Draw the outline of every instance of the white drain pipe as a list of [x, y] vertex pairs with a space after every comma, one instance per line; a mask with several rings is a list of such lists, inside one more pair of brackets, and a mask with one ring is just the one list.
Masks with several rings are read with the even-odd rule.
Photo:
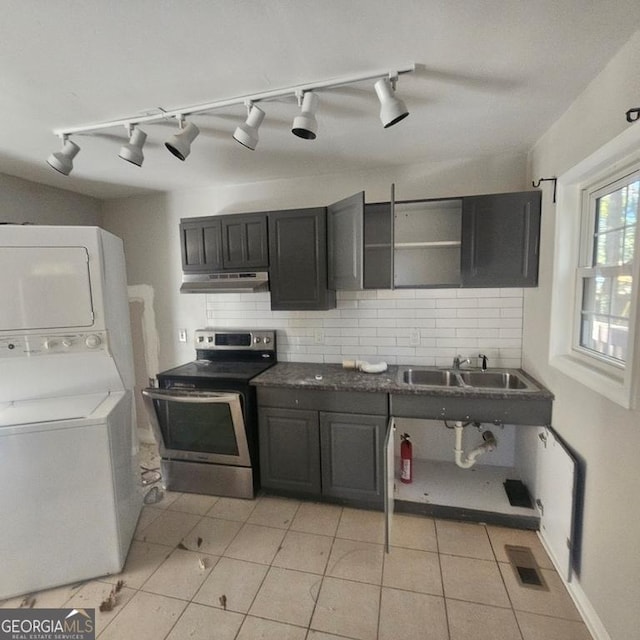
[[482, 435], [484, 442], [473, 450], [463, 458], [464, 454], [462, 440], [464, 426], [462, 422], [458, 421], [454, 424], [455, 434], [455, 447], [454, 449], [456, 465], [464, 469], [468, 469], [474, 465], [478, 457], [484, 453], [492, 451], [497, 447], [497, 440], [491, 431], [484, 431]]

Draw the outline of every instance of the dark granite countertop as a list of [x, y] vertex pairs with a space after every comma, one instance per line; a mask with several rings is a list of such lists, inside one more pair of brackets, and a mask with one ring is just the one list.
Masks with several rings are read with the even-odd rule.
[[280, 362], [252, 379], [251, 384], [260, 387], [275, 387], [324, 391], [343, 391], [419, 395], [432, 395], [453, 397], [534, 400], [553, 399], [553, 394], [525, 372], [521, 370], [516, 370], [535, 384], [540, 390], [509, 390], [451, 387], [431, 387], [407, 384], [398, 382], [399, 365], [391, 365], [385, 372], [376, 374], [344, 369], [341, 364], [325, 364]]

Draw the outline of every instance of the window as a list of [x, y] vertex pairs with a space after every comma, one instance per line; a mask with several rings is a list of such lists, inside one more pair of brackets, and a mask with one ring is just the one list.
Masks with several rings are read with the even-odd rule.
[[574, 334], [574, 347], [585, 354], [598, 358], [604, 363], [623, 368], [628, 360], [630, 318], [632, 302], [635, 241], [638, 216], [640, 181], [640, 172], [635, 172], [605, 186], [584, 192], [582, 217], [585, 222], [581, 246], [582, 265], [577, 268], [577, 319]]
[[639, 324], [640, 250], [636, 250], [640, 210], [640, 126], [627, 129], [616, 138], [558, 178], [555, 223], [555, 243], [550, 332], [550, 364], [583, 385], [626, 408], [635, 408], [640, 394], [640, 330]]

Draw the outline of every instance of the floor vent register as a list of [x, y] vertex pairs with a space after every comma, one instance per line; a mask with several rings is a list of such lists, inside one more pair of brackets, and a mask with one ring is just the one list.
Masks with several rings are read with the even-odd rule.
[[530, 548], [525, 546], [505, 545], [505, 550], [510, 563], [513, 568], [517, 580], [520, 585], [524, 587], [547, 591], [549, 590], [540, 569]]

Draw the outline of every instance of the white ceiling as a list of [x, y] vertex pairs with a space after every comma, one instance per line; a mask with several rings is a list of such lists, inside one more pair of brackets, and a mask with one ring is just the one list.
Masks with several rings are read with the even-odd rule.
[[[0, 172], [101, 198], [227, 184], [235, 184], [528, 150], [640, 26], [640, 2], [633, 0], [2, 0], [0, 27]], [[202, 131], [185, 163], [177, 160], [164, 149], [163, 141], [176, 129], [175, 121], [144, 126], [149, 136], [141, 169], [118, 158], [118, 149], [126, 137], [125, 127], [73, 138], [82, 148], [69, 178], [54, 172], [44, 160], [61, 145], [52, 130], [138, 116], [162, 108], [167, 110], [407, 64], [416, 62], [417, 72], [401, 76], [397, 89], [412, 114], [393, 128], [383, 129], [378, 118], [379, 106], [371, 82], [320, 92], [318, 139], [305, 141], [290, 134], [291, 121], [298, 111], [294, 98], [261, 104], [266, 113], [257, 150], [252, 152], [232, 140], [233, 129], [247, 116], [243, 105], [192, 117]]]

